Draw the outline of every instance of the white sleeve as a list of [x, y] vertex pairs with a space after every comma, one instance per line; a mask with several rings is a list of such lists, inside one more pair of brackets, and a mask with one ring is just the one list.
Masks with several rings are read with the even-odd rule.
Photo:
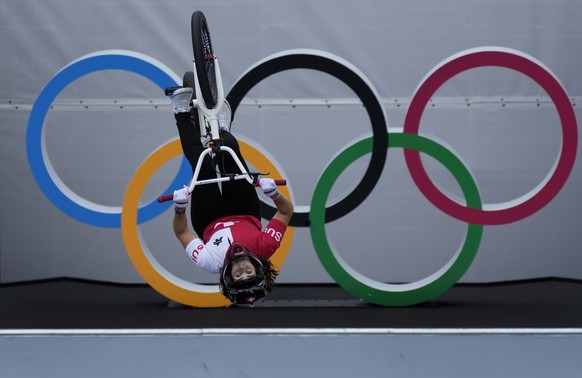
[[225, 250], [211, 245], [205, 245], [201, 239], [197, 238], [189, 243], [186, 247], [185, 250], [189, 258], [200, 268], [211, 273], [218, 273], [223, 263], [225, 254]]
[[205, 246], [203, 242], [200, 238], [195, 238], [186, 246], [185, 250], [188, 256], [194, 263], [198, 264], [198, 258], [200, 253], [204, 250]]

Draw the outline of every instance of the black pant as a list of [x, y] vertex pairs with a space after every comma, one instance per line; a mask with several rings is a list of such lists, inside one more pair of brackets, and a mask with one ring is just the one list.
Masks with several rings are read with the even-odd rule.
[[[244, 180], [223, 181], [221, 194], [218, 184], [212, 184], [196, 185], [191, 197], [191, 221], [194, 230], [201, 238], [206, 227], [213, 221], [221, 217], [232, 215], [251, 215], [261, 220], [260, 202], [255, 187]], [[191, 165], [193, 174], [201, 153], [205, 150], [201, 143], [198, 125], [191, 120], [189, 113], [180, 113], [175, 116], [183, 152]], [[234, 174], [241, 172], [229, 152], [219, 152], [215, 160], [218, 164], [218, 168], [221, 173]], [[197, 180], [217, 178], [217, 169], [210, 156], [205, 155]], [[249, 171], [248, 167], [241, 154], [237, 140], [231, 133], [221, 130], [221, 136], [224, 145], [233, 149], [247, 171]]]

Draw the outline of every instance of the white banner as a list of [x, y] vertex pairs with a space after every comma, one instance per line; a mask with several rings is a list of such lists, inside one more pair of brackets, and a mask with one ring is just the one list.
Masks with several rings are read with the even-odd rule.
[[[360, 281], [387, 284], [423, 282], [446, 272], [458, 257], [470, 259], [459, 282], [486, 282], [552, 277], [582, 279], [582, 232], [581, 173], [576, 119], [582, 116], [576, 103], [582, 93], [582, 34], [580, 28], [582, 5], [579, 1], [405, 1], [163, 1], [121, 0], [116, 2], [4, 0], [0, 3], [0, 73], [0, 176], [0, 283], [66, 277], [127, 283], [144, 282], [129, 254], [121, 223], [124, 200], [141, 164], [178, 136], [168, 98], [163, 93], [164, 84], [180, 82], [183, 73], [192, 69], [190, 16], [195, 9], [205, 11], [227, 94], [248, 70], [273, 57], [301, 51], [328, 59], [320, 68], [293, 66], [259, 81], [245, 93], [236, 110], [233, 132], [281, 169], [299, 214], [278, 283], [330, 283], [338, 280], [319, 259], [330, 252], [320, 251], [313, 239], [326, 239], [336, 259]], [[218, 281], [189, 263], [171, 229], [172, 212], [155, 204], [157, 196], [184, 185], [180, 157], [160, 163], [140, 195], [140, 224], [135, 227], [155, 263], [179, 279], [202, 284]], [[327, 197], [314, 195], [334, 158], [370, 136], [377, 143], [383, 127], [392, 134], [414, 131], [413, 117], [419, 118], [415, 132], [439, 144], [459, 159], [475, 181], [483, 210], [472, 214], [464, 210], [466, 197], [451, 168], [424, 150], [421, 161], [402, 153], [411, 141], [393, 138], [406, 145], [389, 147], [386, 157], [377, 149], [353, 160], [338, 176]], [[312, 206], [331, 207], [340, 202], [344, 208], [335, 220], [322, 227], [310, 225]], [[363, 99], [349, 75], [357, 77], [371, 97]], [[433, 189], [417, 184], [425, 168]], [[373, 190], [356, 191], [362, 181], [371, 183]], [[346, 67], [347, 73], [334, 74], [334, 64]], [[370, 110], [375, 98], [381, 105], [380, 113]], [[473, 231], [466, 221], [483, 228]]]

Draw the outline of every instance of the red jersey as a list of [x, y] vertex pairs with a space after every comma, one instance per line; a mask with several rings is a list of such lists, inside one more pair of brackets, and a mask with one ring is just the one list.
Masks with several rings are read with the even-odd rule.
[[283, 222], [272, 218], [263, 231], [261, 221], [252, 216], [240, 215], [242, 216], [229, 216], [217, 219], [205, 229], [202, 239], [197, 238], [188, 244], [186, 251], [192, 261], [199, 267], [211, 273], [218, 273], [224, 262], [226, 252], [233, 242], [241, 243], [251, 250], [256, 256], [262, 259], [269, 259], [279, 247], [287, 226]]

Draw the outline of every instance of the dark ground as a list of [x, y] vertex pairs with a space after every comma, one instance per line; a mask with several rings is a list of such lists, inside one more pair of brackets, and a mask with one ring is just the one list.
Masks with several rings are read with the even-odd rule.
[[495, 284], [457, 285], [437, 298], [421, 305], [398, 308], [377, 306], [359, 300], [335, 285], [281, 285], [257, 308], [220, 308], [214, 309], [192, 308], [174, 304], [146, 285], [123, 285], [65, 279], [0, 285], [0, 329], [74, 329], [229, 328], [582, 328], [582, 280], [546, 279]]

